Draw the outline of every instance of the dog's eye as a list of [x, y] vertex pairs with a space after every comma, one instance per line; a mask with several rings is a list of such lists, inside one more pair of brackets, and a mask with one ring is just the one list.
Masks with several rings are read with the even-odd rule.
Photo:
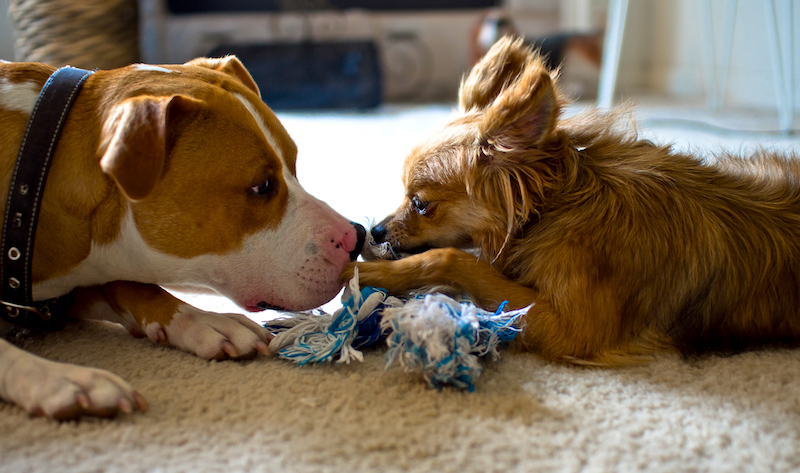
[[429, 208], [429, 203], [425, 201], [419, 199], [419, 197], [415, 195], [411, 200], [412, 206], [416, 212], [421, 215], [425, 215]]
[[277, 192], [278, 182], [274, 177], [269, 177], [263, 182], [257, 185], [251, 187], [251, 191], [257, 195], [262, 196], [268, 196], [273, 194]]

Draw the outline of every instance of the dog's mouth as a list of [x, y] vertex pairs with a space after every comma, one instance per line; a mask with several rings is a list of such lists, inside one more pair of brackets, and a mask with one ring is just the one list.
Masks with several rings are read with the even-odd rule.
[[244, 308], [249, 312], [260, 312], [266, 310], [286, 311], [283, 307], [282, 307], [262, 301], [254, 305], [248, 305]]
[[405, 245], [393, 244], [387, 241], [368, 240], [366, 244], [377, 245], [385, 245], [388, 247], [382, 252], [386, 254], [381, 259], [401, 259], [409, 256], [421, 254], [433, 249], [450, 247], [460, 249], [471, 253], [475, 247], [473, 240], [467, 236], [462, 236], [443, 242], [435, 242], [425, 241], [412, 244], [406, 243]]
[[356, 246], [353, 251], [350, 252], [350, 260], [355, 261], [362, 251], [365, 245], [367, 238], [367, 232], [365, 228], [361, 225], [352, 221], [351, 223], [355, 228], [357, 240]]
[[417, 246], [409, 248], [401, 248], [396, 252], [402, 257], [404, 256], [420, 254], [435, 248], [434, 246], [428, 245], [420, 245], [422, 246]]
[[448, 248], [448, 247], [460, 249], [471, 253], [475, 248], [474, 242], [468, 238], [464, 238], [457, 241], [442, 244], [426, 243], [422, 243], [414, 246], [402, 247], [397, 246], [393, 247], [396, 252], [401, 258], [407, 256], [420, 254], [433, 249], [442, 248]]

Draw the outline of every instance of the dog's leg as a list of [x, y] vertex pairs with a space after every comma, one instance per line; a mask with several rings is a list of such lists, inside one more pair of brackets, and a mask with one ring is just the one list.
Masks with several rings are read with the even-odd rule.
[[355, 265], [359, 268], [359, 280], [362, 286], [372, 286], [381, 287], [393, 294], [403, 294], [413, 290], [434, 287], [447, 287], [470, 295], [478, 306], [488, 309], [494, 310], [504, 301], [508, 301], [508, 309], [523, 308], [535, 302], [540, 294], [533, 289], [518, 284], [503, 275], [488, 263], [471, 254], [452, 248], [440, 248], [394, 261], [381, 260], [355, 264], [347, 268], [341, 278], [346, 281], [352, 276]]
[[84, 414], [102, 416], [111, 416], [120, 412], [131, 413], [135, 409], [147, 411], [147, 403], [142, 395], [137, 392], [126, 382], [114, 374], [97, 369], [49, 361], [22, 350], [4, 340], [0, 340], [0, 398], [18, 405], [34, 416], [45, 416], [58, 419], [74, 418]]
[[241, 314], [219, 314], [200, 310], [180, 301], [157, 285], [117, 281], [102, 286], [80, 289], [77, 293], [71, 316], [78, 318], [105, 319], [120, 323], [134, 336], [146, 336], [156, 343], [169, 344], [180, 348], [206, 359], [234, 358], [254, 355], [258, 352], [267, 354], [271, 334], [263, 327]]
[[[519, 284], [507, 278], [488, 263], [460, 250], [446, 248], [432, 250], [395, 261], [380, 260], [358, 264], [360, 284], [382, 287], [394, 294], [404, 294], [413, 290], [442, 286], [469, 294], [476, 304], [491, 311], [504, 301], [508, 301], [508, 309], [522, 308], [533, 304], [521, 322], [522, 333], [515, 343], [548, 359], [584, 364], [621, 365], [637, 361], [649, 351], [645, 343], [635, 344], [618, 336], [620, 322], [612, 304], [602, 302], [614, 300], [600, 288], [589, 289], [586, 284], [575, 284], [584, 291], [570, 292], [568, 287], [553, 300], [533, 289]], [[343, 274], [342, 280], [352, 276], [355, 265], [351, 265]]]

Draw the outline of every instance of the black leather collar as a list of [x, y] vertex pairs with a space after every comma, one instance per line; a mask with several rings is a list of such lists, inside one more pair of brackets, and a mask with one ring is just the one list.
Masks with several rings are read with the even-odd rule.
[[0, 309], [0, 317], [13, 324], [42, 328], [56, 328], [64, 323], [67, 304], [61, 298], [38, 302], [32, 301], [31, 277], [34, 243], [41, 198], [53, 154], [70, 108], [85, 80], [94, 72], [71, 67], [62, 67], [52, 74], [41, 90], [25, 131], [10, 184], [3, 225], [2, 246], [2, 262], [0, 266], [0, 303], [6, 307]]

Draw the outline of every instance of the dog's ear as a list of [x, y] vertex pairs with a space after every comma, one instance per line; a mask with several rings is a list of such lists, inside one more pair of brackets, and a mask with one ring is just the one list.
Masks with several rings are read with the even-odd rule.
[[203, 67], [225, 73], [235, 78], [253, 92], [260, 97], [260, 92], [256, 83], [250, 74], [238, 58], [232, 54], [222, 58], [204, 58], [204, 57], [193, 59], [185, 64]]
[[503, 88], [518, 77], [532, 54], [531, 50], [523, 44], [522, 39], [506, 36], [495, 43], [480, 61], [473, 68], [467, 77], [462, 80], [459, 92], [459, 100], [461, 111], [465, 112], [484, 109], [499, 95]]
[[553, 132], [560, 109], [560, 103], [555, 85], [550, 73], [538, 58], [529, 57], [518, 76], [506, 85], [492, 103], [487, 106], [483, 112], [479, 127], [482, 140], [493, 149], [502, 152], [522, 150], [530, 147], [538, 142], [545, 136]]
[[181, 118], [196, 111], [200, 104], [197, 100], [179, 95], [170, 97], [141, 96], [128, 99], [116, 106], [112, 114], [106, 119], [101, 133], [100, 160], [101, 169], [112, 178], [127, 197], [132, 200], [141, 200], [148, 196], [156, 186], [163, 173], [167, 154], [169, 126]]

